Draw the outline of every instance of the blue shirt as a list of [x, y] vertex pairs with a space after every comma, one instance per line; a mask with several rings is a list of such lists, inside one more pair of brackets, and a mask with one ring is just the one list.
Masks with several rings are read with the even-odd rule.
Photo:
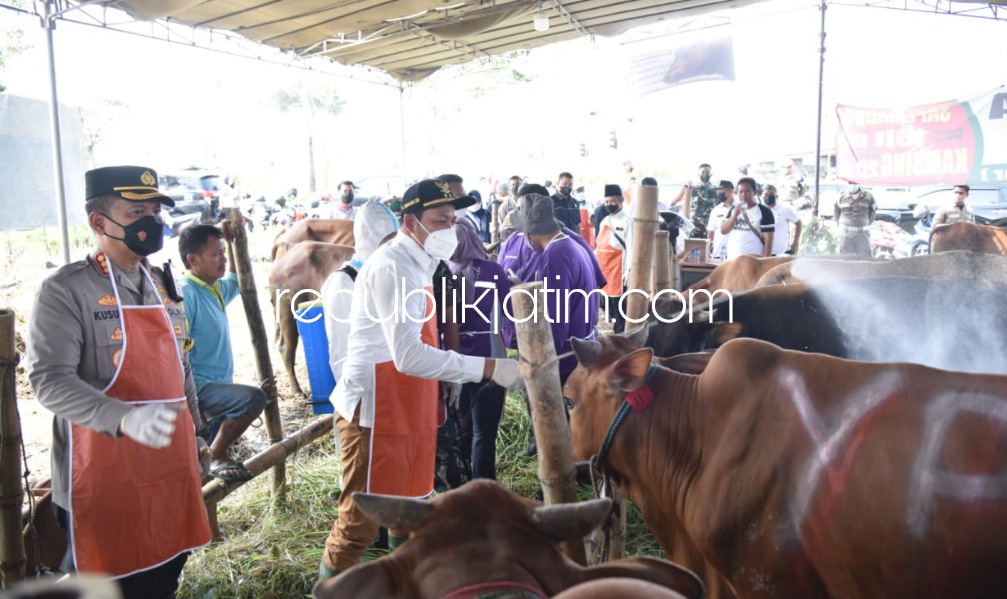
[[187, 275], [180, 280], [184, 300], [183, 306], [189, 327], [189, 334], [193, 341], [193, 346], [188, 355], [197, 389], [201, 389], [205, 384], [210, 382], [229, 383], [233, 382], [233, 360], [226, 307], [239, 293], [237, 273], [229, 272], [211, 287], [191, 275]]

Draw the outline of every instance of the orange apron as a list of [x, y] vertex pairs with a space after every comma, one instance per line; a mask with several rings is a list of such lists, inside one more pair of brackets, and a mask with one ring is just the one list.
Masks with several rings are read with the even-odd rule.
[[620, 297], [623, 291], [622, 278], [622, 268], [623, 250], [612, 246], [611, 242], [614, 229], [609, 225], [601, 228], [597, 241], [596, 254], [601, 269], [607, 280], [607, 284], [602, 290], [610, 297]]
[[[393, 360], [375, 365], [374, 420], [371, 436], [367, 492], [417, 498], [427, 497], [433, 490], [435, 471], [437, 432], [439, 415], [444, 409], [439, 407], [439, 381], [404, 374], [396, 370]], [[433, 315], [432, 288], [428, 287], [426, 314], [430, 316], [423, 324], [421, 331], [421, 342], [433, 347], [439, 347], [436, 319]]]
[[[160, 566], [181, 554], [210, 543], [211, 535], [202, 495], [195, 443], [194, 426], [187, 404], [184, 388], [184, 374], [173, 329], [164, 306], [122, 306], [109, 262], [98, 260], [109, 265], [109, 274], [119, 311], [123, 335], [122, 346], [113, 357], [117, 364], [112, 380], [103, 391], [106, 395], [131, 404], [163, 403], [180, 407], [171, 444], [163, 449], [149, 448], [127, 437], [115, 438], [71, 423], [69, 439], [71, 456], [70, 489], [71, 545], [77, 570], [82, 573], [102, 573], [118, 578]], [[152, 289], [156, 288], [146, 271], [140, 267]]]
[[594, 228], [591, 222], [591, 216], [586, 208], [580, 208], [580, 223], [579, 232], [582, 238], [588, 243], [589, 247], [595, 247], [595, 237]]

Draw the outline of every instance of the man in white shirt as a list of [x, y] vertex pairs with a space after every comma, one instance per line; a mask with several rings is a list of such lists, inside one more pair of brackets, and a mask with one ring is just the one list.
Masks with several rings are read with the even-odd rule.
[[[369, 520], [351, 500], [355, 491], [421, 498], [433, 492], [437, 429], [444, 410], [438, 403], [439, 381], [466, 383], [490, 379], [505, 388], [517, 386], [521, 379], [515, 360], [467, 356], [439, 349], [431, 280], [439, 261], [450, 259], [458, 243], [454, 226], [455, 210], [473, 205], [471, 196], [455, 197], [446, 182], [429, 179], [413, 184], [402, 196], [403, 224], [395, 239], [380, 247], [366, 262], [356, 278], [351, 306], [347, 355], [332, 399], [341, 446], [343, 469], [338, 518], [329, 536], [320, 566], [320, 579], [329, 578], [356, 565], [379, 529], [377, 524]], [[400, 531], [389, 530], [389, 545], [392, 549], [406, 538]]]
[[[772, 255], [788, 254], [793, 255], [797, 254], [803, 224], [798, 216], [791, 206], [779, 203], [776, 187], [770, 184], [765, 186], [762, 199], [765, 206], [769, 207], [773, 214], [776, 226], [774, 233]], [[790, 224], [794, 224], [794, 234], [791, 241], [790, 234]]]
[[731, 211], [730, 216], [720, 225], [720, 232], [726, 236], [727, 261], [742, 255], [770, 256], [773, 248], [773, 236], [775, 229], [775, 220], [771, 210], [755, 201], [756, 182], [753, 178], [745, 177], [738, 181], [739, 201]]
[[734, 205], [734, 183], [728, 180], [721, 180], [717, 188], [717, 198], [719, 203], [712, 209], [706, 226], [708, 238], [712, 244], [709, 254], [710, 261], [719, 261], [725, 259], [726, 249], [726, 237], [721, 231], [721, 226], [728, 218]]

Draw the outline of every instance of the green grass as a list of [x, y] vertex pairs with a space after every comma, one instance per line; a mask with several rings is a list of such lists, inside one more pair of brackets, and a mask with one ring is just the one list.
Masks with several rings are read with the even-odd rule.
[[[194, 554], [189, 560], [184, 571], [178, 597], [204, 599], [247, 598], [275, 599], [308, 596], [317, 576], [317, 570], [326, 537], [337, 514], [339, 460], [332, 437], [323, 437], [288, 460], [287, 471], [288, 489], [286, 503], [281, 505], [271, 499], [269, 473], [259, 477], [223, 500], [218, 506], [218, 520], [224, 541]], [[498, 438], [498, 480], [505, 487], [525, 497], [534, 498], [540, 490], [536, 458], [524, 456], [530, 423], [523, 401], [515, 392], [507, 400]], [[635, 507], [630, 505], [627, 517], [627, 555], [664, 556]], [[580, 487], [580, 499], [590, 499], [590, 488]]]

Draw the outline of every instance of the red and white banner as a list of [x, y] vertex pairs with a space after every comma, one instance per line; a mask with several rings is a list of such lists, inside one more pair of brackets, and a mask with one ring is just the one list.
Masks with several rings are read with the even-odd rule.
[[1007, 181], [1007, 86], [968, 100], [952, 100], [934, 104], [900, 108], [869, 108], [837, 105], [837, 174], [839, 178], [866, 184], [894, 184], [907, 185], [954, 184], [969, 181]]

